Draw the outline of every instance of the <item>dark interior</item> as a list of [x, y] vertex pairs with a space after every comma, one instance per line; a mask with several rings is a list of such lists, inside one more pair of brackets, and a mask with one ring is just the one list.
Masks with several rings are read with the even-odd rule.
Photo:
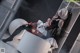
[[60, 0], [24, 0], [21, 5], [17, 13], [15, 18], [22, 18], [28, 21], [29, 22], [35, 22], [40, 19], [41, 20], [44, 22], [48, 19], [46, 18], [52, 18], [55, 14], [59, 7], [62, 1], [63, 0], [58, 1]]

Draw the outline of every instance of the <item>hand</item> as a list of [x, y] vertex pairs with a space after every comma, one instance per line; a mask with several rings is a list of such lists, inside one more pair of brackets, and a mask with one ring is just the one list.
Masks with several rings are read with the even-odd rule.
[[48, 18], [46, 22], [44, 24], [45, 27], [50, 27], [51, 25], [52, 20], [49, 18]]

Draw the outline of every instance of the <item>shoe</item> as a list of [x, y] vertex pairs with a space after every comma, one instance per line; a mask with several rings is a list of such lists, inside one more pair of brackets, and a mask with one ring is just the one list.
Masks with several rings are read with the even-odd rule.
[[7, 41], [6, 39], [2, 39], [2, 40], [5, 44]]

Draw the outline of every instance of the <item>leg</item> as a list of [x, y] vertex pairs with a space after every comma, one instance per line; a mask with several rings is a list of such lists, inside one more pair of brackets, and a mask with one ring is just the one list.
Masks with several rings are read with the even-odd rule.
[[14, 31], [14, 32], [9, 38], [1, 40], [4, 42], [11, 41], [12, 41], [14, 37], [18, 34], [23, 30], [26, 29], [26, 26], [24, 25], [20, 27]]

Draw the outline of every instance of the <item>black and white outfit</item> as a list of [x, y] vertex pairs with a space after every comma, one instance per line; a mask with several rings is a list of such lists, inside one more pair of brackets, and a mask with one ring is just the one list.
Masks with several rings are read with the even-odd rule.
[[52, 33], [56, 39], [57, 36], [61, 37], [60, 36], [60, 35], [62, 28], [63, 27], [65, 22], [68, 22], [66, 21], [72, 17], [72, 15], [71, 10], [69, 10], [65, 8], [61, 9], [57, 12], [57, 14], [52, 18], [52, 22], [50, 28], [52, 31]]

